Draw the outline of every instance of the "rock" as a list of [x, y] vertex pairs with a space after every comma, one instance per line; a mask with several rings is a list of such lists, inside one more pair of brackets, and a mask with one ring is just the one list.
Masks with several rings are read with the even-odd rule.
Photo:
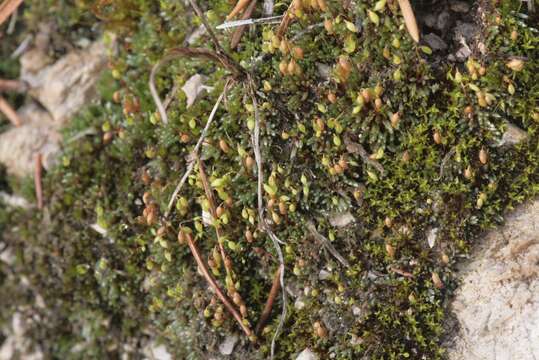
[[313, 352], [308, 348], [305, 348], [298, 356], [296, 359], [297, 360], [317, 360], [319, 359], [318, 355]]
[[205, 90], [211, 89], [211, 87], [204, 86], [204, 82], [208, 78], [199, 74], [195, 74], [189, 78], [181, 89], [186, 94], [187, 100], [187, 107], [188, 109]]
[[7, 166], [7, 170], [10, 174], [22, 177], [33, 174], [35, 165], [34, 155], [39, 152], [43, 155], [44, 166], [47, 170], [54, 163], [54, 159], [59, 150], [59, 144], [61, 137], [58, 133], [52, 119], [48, 113], [32, 103], [21, 108], [18, 112], [23, 121], [23, 125], [19, 127], [13, 127], [0, 134], [0, 162]]
[[330, 278], [331, 277], [331, 273], [325, 270], [320, 270], [319, 275], [319, 279], [322, 280], [326, 280]]
[[423, 36], [423, 40], [428, 44], [431, 49], [436, 51], [441, 50], [445, 50], [449, 47], [448, 46], [439, 36], [433, 33], [426, 34], [428, 35]]
[[430, 14], [426, 14], [423, 18], [423, 20], [426, 26], [434, 29], [437, 23], [437, 18], [436, 14], [432, 13], [428, 13]]
[[462, 38], [470, 42], [476, 35], [478, 31], [478, 27], [475, 24], [471, 23], [464, 22], [457, 20], [457, 22], [454, 30], [455, 36], [454, 38], [458, 41]]
[[22, 359], [29, 360], [40, 360], [44, 359], [44, 355], [39, 350], [32, 352], [29, 341], [25, 336], [27, 329], [27, 324], [20, 312], [15, 312], [11, 320], [11, 327], [7, 331], [9, 335], [7, 337], [0, 345], [0, 360]]
[[471, 49], [468, 46], [464, 37], [460, 37], [459, 42], [461, 43], [461, 47], [459, 49], [455, 54], [456, 57], [458, 61], [464, 62], [472, 53]]
[[190, 45], [192, 45], [197, 42], [198, 39], [207, 32], [207, 31], [204, 25], [201, 25], [193, 31], [188, 37], [187, 39], [187, 43]]
[[506, 122], [506, 129], [498, 146], [510, 145], [515, 145], [526, 140], [528, 136], [527, 132], [524, 131], [515, 125], [509, 122]]
[[331, 76], [331, 66], [321, 63], [316, 63], [317, 71], [319, 76], [325, 80], [329, 80]]
[[53, 62], [53, 59], [41, 50], [37, 48], [33, 48], [25, 52], [23, 56], [21, 56], [20, 62], [21, 68], [21, 72], [30, 73], [36, 73], [42, 69], [49, 65]]
[[263, 5], [263, 16], [268, 17], [273, 15], [274, 5], [274, 1], [272, 0], [264, 0]]
[[305, 305], [304, 299], [303, 297], [299, 297], [295, 300], [294, 304], [294, 308], [298, 310], [300, 310], [304, 308], [306, 304]]
[[39, 101], [48, 111], [57, 126], [61, 126], [66, 122], [83, 106], [88, 104], [96, 95], [95, 86], [101, 72], [107, 64], [109, 47], [105, 43], [104, 39], [93, 43], [85, 49], [72, 51], [49, 66], [46, 54], [37, 48], [28, 51], [21, 58], [21, 80], [27, 82], [30, 88], [29, 94]]
[[433, 248], [436, 242], [437, 236], [439, 229], [440, 228], [430, 228], [427, 234], [427, 241], [430, 248]]
[[154, 359], [157, 360], [172, 360], [172, 355], [169, 353], [164, 345], [160, 345], [156, 347], [153, 350]]
[[0, 202], [12, 207], [17, 207], [25, 209], [27, 209], [31, 207], [30, 203], [24, 198], [20, 196], [8, 194], [0, 191]]
[[166, 347], [162, 344], [158, 345], [153, 341], [151, 341], [144, 347], [143, 352], [145, 359], [150, 360], [172, 360], [172, 355], [167, 351]]
[[330, 224], [335, 227], [344, 227], [355, 221], [355, 219], [351, 213], [350, 214], [350, 210], [345, 212], [339, 213], [335, 213], [330, 216], [329, 219]]
[[219, 352], [223, 355], [231, 355], [236, 344], [238, 340], [239, 339], [237, 335], [230, 335], [225, 338], [225, 339], [219, 346]]
[[501, 359], [524, 360], [539, 358], [539, 291], [539, 240], [537, 236], [539, 224], [539, 198], [520, 207], [507, 217], [505, 225], [486, 234], [472, 255], [473, 260], [461, 266], [462, 285], [456, 290], [451, 309], [461, 327], [446, 344], [449, 348], [449, 359], [455, 360], [490, 359]]
[[463, 1], [451, 1], [450, 4], [450, 8], [453, 12], [462, 13], [468, 13], [470, 10], [470, 5], [467, 3]]
[[447, 11], [443, 11], [438, 15], [436, 23], [436, 29], [443, 31], [447, 30], [450, 27], [451, 23], [451, 16], [449, 12]]
[[360, 345], [365, 341], [362, 338], [357, 336], [358, 335], [352, 334], [351, 336], [350, 343], [352, 346], [356, 346]]

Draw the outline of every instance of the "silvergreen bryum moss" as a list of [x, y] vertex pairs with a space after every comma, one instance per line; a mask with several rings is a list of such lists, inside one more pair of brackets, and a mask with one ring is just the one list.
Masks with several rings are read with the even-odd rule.
[[[284, 40], [278, 38], [276, 25], [260, 25], [246, 31], [237, 50], [229, 50], [231, 32], [216, 31], [223, 48], [253, 77], [261, 120], [261, 149], [264, 162], [264, 199], [273, 231], [285, 244], [286, 283], [291, 294], [284, 329], [276, 343], [276, 359], [290, 359], [307, 346], [325, 359], [440, 359], [449, 299], [458, 284], [453, 269], [482, 231], [502, 222], [505, 211], [539, 192], [539, 41], [536, 18], [521, 16], [527, 12], [520, 1], [482, 1], [481, 43], [486, 51], [475, 51], [466, 63], [450, 63], [423, 44], [416, 45], [406, 32], [395, 1], [352, 1], [346, 10], [340, 1], [327, 1], [327, 11], [305, 7], [287, 29]], [[266, 359], [282, 306], [279, 296], [269, 321], [256, 344], [250, 343], [210, 291], [186, 245], [179, 244], [175, 237], [180, 226], [188, 227], [221, 286], [234, 286], [247, 306], [246, 320], [254, 327], [263, 308], [277, 264], [277, 255], [269, 238], [257, 228], [256, 174], [251, 134], [254, 124], [254, 106], [242, 78], [229, 87], [200, 154], [223, 215], [218, 218], [224, 233], [223, 245], [232, 263], [233, 273], [228, 277], [218, 257], [216, 231], [202, 223], [202, 211], [208, 207], [197, 169], [189, 178], [166, 222], [163, 217], [172, 193], [188, 165], [187, 160], [230, 73], [222, 65], [197, 58], [179, 58], [161, 69], [155, 82], [162, 99], [196, 73], [205, 76], [204, 84], [211, 87], [187, 109], [186, 94], [178, 90], [168, 108], [169, 124], [162, 124], [148, 90], [150, 68], [170, 49], [187, 45], [187, 38], [202, 23], [182, 1], [121, 0], [99, 7], [85, 0], [61, 7], [76, 26], [117, 33], [118, 50], [99, 86], [101, 99], [80, 113], [65, 130], [65, 140], [84, 133], [77, 142], [66, 142], [59, 165], [44, 176], [45, 211], [0, 213], [6, 245], [17, 257], [9, 269], [2, 263], [0, 292], [14, 295], [2, 300], [2, 321], [18, 308], [40, 316], [30, 324], [28, 338], [52, 358], [119, 358], [124, 352], [135, 358], [146, 338], [159, 338], [177, 359], [201, 359], [218, 352], [218, 345], [232, 332], [240, 335], [231, 359]], [[222, 22], [234, 5], [227, 1], [198, 1], [212, 27]], [[527, 132], [527, 139], [514, 147], [498, 146], [508, 120]], [[307, 229], [310, 221], [351, 265], [345, 268]], [[330, 217], [348, 212], [355, 220], [343, 227], [331, 226]], [[209, 37], [204, 34], [190, 46], [211, 48]], [[430, 246], [426, 236], [437, 229], [435, 242]], [[285, 12], [288, 2], [275, 7], [276, 15]], [[35, 304], [37, 293], [43, 299], [44, 309]], [[365, 149], [369, 162], [357, 150], [359, 144]], [[17, 286], [22, 276], [29, 286]], [[262, 16], [259, 5], [253, 16]]]

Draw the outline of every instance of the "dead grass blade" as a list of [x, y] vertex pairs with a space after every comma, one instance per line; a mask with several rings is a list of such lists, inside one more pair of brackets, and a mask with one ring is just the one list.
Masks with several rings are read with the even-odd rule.
[[398, 0], [399, 6], [402, 12], [407, 30], [412, 38], [416, 43], [419, 42], [419, 32], [417, 24], [413, 10], [410, 4], [409, 0]]
[[[241, 26], [236, 29], [232, 36], [231, 41], [231, 49], [235, 49], [238, 45], [245, 30], [246, 30], [247, 26], [245, 25], [246, 26]], [[252, 0], [251, 2], [243, 14], [241, 18], [241, 20], [245, 20], [250, 18], [256, 7], [257, 1], [258, 0]]]
[[0, 6], [0, 25], [4, 23], [9, 16], [14, 12], [23, 1], [24, 0], [5, 0]]

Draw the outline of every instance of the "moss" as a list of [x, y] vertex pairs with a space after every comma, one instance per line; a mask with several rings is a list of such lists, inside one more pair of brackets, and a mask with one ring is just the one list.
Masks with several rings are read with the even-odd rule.
[[[483, 40], [489, 51], [464, 65], [436, 64], [429, 50], [415, 45], [399, 27], [401, 23], [393, 1], [378, 11], [379, 25], [367, 14], [376, 6], [372, 0], [344, 10], [340, 2], [328, 2], [331, 12], [311, 12], [289, 26], [287, 33], [293, 47], [300, 47], [305, 55], [295, 60], [303, 74], [283, 76], [278, 67], [284, 59], [288, 70], [291, 57], [272, 46], [276, 28], [265, 24], [247, 32], [233, 58], [253, 73], [262, 115], [262, 155], [265, 160], [265, 201], [276, 203], [269, 213], [276, 236], [285, 241], [286, 280], [291, 292], [306, 305], [299, 310], [290, 302], [284, 332], [277, 341], [277, 359], [289, 359], [308, 345], [324, 358], [349, 359], [442, 358], [441, 342], [448, 300], [457, 285], [453, 267], [468, 251], [480, 232], [502, 222], [503, 212], [539, 192], [538, 123], [538, 42], [535, 29], [517, 16], [517, 2], [502, 1], [498, 9], [486, 6]], [[185, 5], [165, 0], [160, 2], [120, 1], [95, 10], [104, 21], [104, 27], [118, 34], [119, 50], [101, 84], [102, 100], [82, 112], [65, 131], [65, 148], [60, 165], [45, 176], [44, 183], [48, 212], [17, 215], [22, 230], [8, 242], [18, 254], [16, 269], [55, 312], [39, 311], [44, 320], [32, 326], [32, 338], [48, 353], [57, 358], [113, 357], [125, 352], [138, 352], [144, 338], [159, 337], [178, 358], [197, 359], [218, 351], [217, 346], [227, 334], [240, 331], [232, 318], [217, 319], [219, 305], [198, 272], [188, 249], [175, 240], [179, 225], [191, 227], [204, 256], [209, 258], [218, 241], [212, 228], [202, 226], [201, 214], [206, 202], [197, 171], [190, 177], [169, 219], [162, 217], [175, 186], [188, 165], [186, 161], [226, 80], [227, 71], [213, 62], [181, 58], [160, 71], [156, 84], [163, 96], [197, 72], [207, 76], [206, 84], [215, 87], [188, 108], [181, 90], [171, 104], [166, 125], [159, 122], [147, 86], [150, 68], [170, 48], [177, 47], [200, 22]], [[240, 82], [227, 91], [227, 101], [218, 111], [201, 154], [221, 202], [233, 199], [222, 222], [237, 289], [247, 305], [249, 322], [254, 326], [264, 305], [276, 264], [276, 254], [269, 238], [256, 229], [256, 179], [245, 158], [254, 157], [250, 134], [254, 119], [252, 102]], [[274, 309], [271, 320], [256, 346], [243, 338], [235, 350], [233, 358], [266, 358], [279, 313]], [[512, 148], [497, 146], [507, 119], [527, 131], [528, 140]], [[309, 234], [306, 223], [311, 220], [352, 266], [345, 268]], [[200, 2], [213, 26], [221, 22], [232, 6], [224, 1]], [[143, 193], [151, 198], [160, 216], [148, 227], [143, 215]], [[354, 223], [342, 228], [331, 226], [330, 214], [347, 211], [355, 217]], [[350, 149], [349, 141], [362, 145], [383, 168], [383, 172]], [[527, 58], [523, 70], [515, 72], [505, 65], [510, 57]], [[333, 19], [333, 33], [316, 26], [294, 40], [293, 36], [326, 19]], [[430, 248], [426, 238], [430, 228], [439, 228], [435, 245]], [[316, 64], [330, 65], [330, 79], [321, 77]], [[317, 337], [313, 324], [319, 321], [327, 331], [326, 337]], [[13, 299], [31, 305], [22, 288]], [[221, 284], [226, 282], [223, 268], [215, 271]], [[104, 236], [91, 229], [94, 223], [107, 231]], [[83, 341], [86, 345], [75, 355], [71, 348]], [[228, 44], [228, 33], [219, 32], [221, 44]], [[192, 45], [205, 47], [208, 39], [204, 36]], [[254, 231], [255, 241], [248, 242], [244, 231]], [[479, 158], [482, 149], [489, 155], [485, 164]], [[16, 276], [1, 286], [12, 289]], [[229, 145], [227, 153], [218, 145], [222, 139]], [[398, 124], [391, 122], [394, 112], [400, 115]], [[323, 280], [318, 276], [322, 269], [330, 274]], [[122, 102], [112, 101], [116, 90]], [[168, 231], [156, 234], [161, 226]], [[359, 32], [352, 24], [362, 24]]]

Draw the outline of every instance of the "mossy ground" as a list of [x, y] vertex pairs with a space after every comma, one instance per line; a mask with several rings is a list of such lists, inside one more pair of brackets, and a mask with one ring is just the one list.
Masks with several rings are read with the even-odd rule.
[[[274, 47], [275, 26], [261, 25], [245, 33], [238, 51], [230, 51], [232, 58], [252, 74], [262, 118], [261, 144], [266, 173], [264, 200], [276, 204], [268, 211], [272, 229], [285, 243], [286, 283], [292, 295], [284, 328], [277, 342], [277, 359], [289, 359], [308, 346], [325, 359], [434, 359], [443, 357], [442, 341], [447, 304], [456, 285], [453, 267], [467, 253], [478, 233], [501, 222], [505, 210], [539, 192], [539, 39], [534, 17], [523, 19], [519, 14], [526, 12], [520, 1], [481, 2], [484, 53], [475, 52], [466, 64], [430, 63], [434, 55], [428, 48], [414, 44], [404, 29], [395, 1], [384, 4], [368, 0], [343, 8], [342, 2], [328, 2], [328, 11], [306, 11], [285, 33], [292, 46], [303, 49], [303, 57], [297, 57], [293, 75], [283, 75], [279, 68], [283, 59], [288, 66], [293, 57]], [[186, 160], [227, 80], [227, 69], [205, 60], [181, 58], [160, 70], [156, 85], [163, 97], [177, 84], [181, 86], [194, 73], [204, 74], [211, 89], [188, 109], [184, 92], [179, 90], [168, 111], [169, 124], [160, 122], [148, 89], [150, 68], [170, 49], [181, 46], [201, 21], [180, 1], [121, 0], [100, 8], [83, 1], [74, 6], [53, 2], [66, 16], [61, 28], [94, 26], [117, 33], [118, 49], [100, 83], [101, 100], [85, 109], [64, 132], [66, 140], [90, 128], [95, 132], [66, 145], [59, 165], [44, 177], [46, 208], [42, 212], [0, 211], [0, 228], [5, 227], [2, 240], [17, 257], [14, 265], [1, 264], [1, 292], [13, 295], [2, 299], [1, 321], [17, 309], [32, 318], [29, 337], [52, 358], [116, 358], [125, 353], [136, 358], [144, 339], [158, 337], [178, 359], [201, 359], [214, 352], [225, 335], [241, 331], [231, 317], [219, 318], [219, 301], [215, 302], [188, 249], [175, 240], [179, 225], [191, 227], [202, 253], [209, 258], [217, 244], [214, 229], [202, 225], [201, 212], [207, 205], [197, 170], [191, 175], [167, 221], [163, 216], [172, 193], [188, 164]], [[247, 307], [247, 318], [254, 327], [265, 302], [278, 261], [270, 239], [256, 228], [256, 173], [245, 164], [254, 157], [251, 138], [255, 108], [240, 79], [227, 93], [200, 155], [226, 212], [219, 220], [226, 236], [224, 244], [234, 267], [233, 281]], [[267, 359], [272, 335], [278, 323], [281, 303], [277, 300], [271, 319], [256, 345], [243, 336], [231, 358]], [[226, 1], [198, 2], [213, 27], [222, 22], [233, 5]], [[497, 147], [508, 120], [527, 131], [528, 139], [515, 147]], [[351, 265], [347, 269], [328, 253], [306, 228], [311, 220]], [[384, 169], [383, 173], [345, 145], [350, 141], [361, 144]], [[160, 216], [149, 226], [142, 216], [146, 191]], [[330, 215], [349, 211], [356, 220], [342, 229], [330, 225]], [[523, 70], [515, 71], [505, 65], [513, 58], [524, 59]], [[430, 247], [426, 238], [429, 228], [439, 228], [435, 245]], [[318, 62], [330, 66], [329, 78], [324, 78], [317, 69]], [[223, 47], [228, 48], [230, 32], [217, 33]], [[312, 327], [319, 321], [328, 333], [320, 338]], [[206, 47], [210, 40], [204, 35], [191, 46]], [[327, 19], [332, 20], [332, 31], [316, 25]], [[95, 222], [107, 231], [105, 237], [90, 227]], [[275, 13], [283, 13], [289, 4], [276, 3]], [[220, 282], [225, 283], [224, 269], [214, 268]], [[45, 10], [30, 4], [28, 16]], [[35, 295], [42, 296], [45, 308], [35, 306]], [[246, 241], [246, 230], [254, 232], [254, 242]], [[399, 113], [399, 124], [390, 122], [394, 113]], [[411, 273], [404, 277], [391, 269]], [[443, 285], [433, 283], [436, 273]], [[22, 277], [29, 286], [18, 286]], [[321, 269], [330, 273], [319, 279]], [[293, 304], [299, 298], [302, 308]]]

